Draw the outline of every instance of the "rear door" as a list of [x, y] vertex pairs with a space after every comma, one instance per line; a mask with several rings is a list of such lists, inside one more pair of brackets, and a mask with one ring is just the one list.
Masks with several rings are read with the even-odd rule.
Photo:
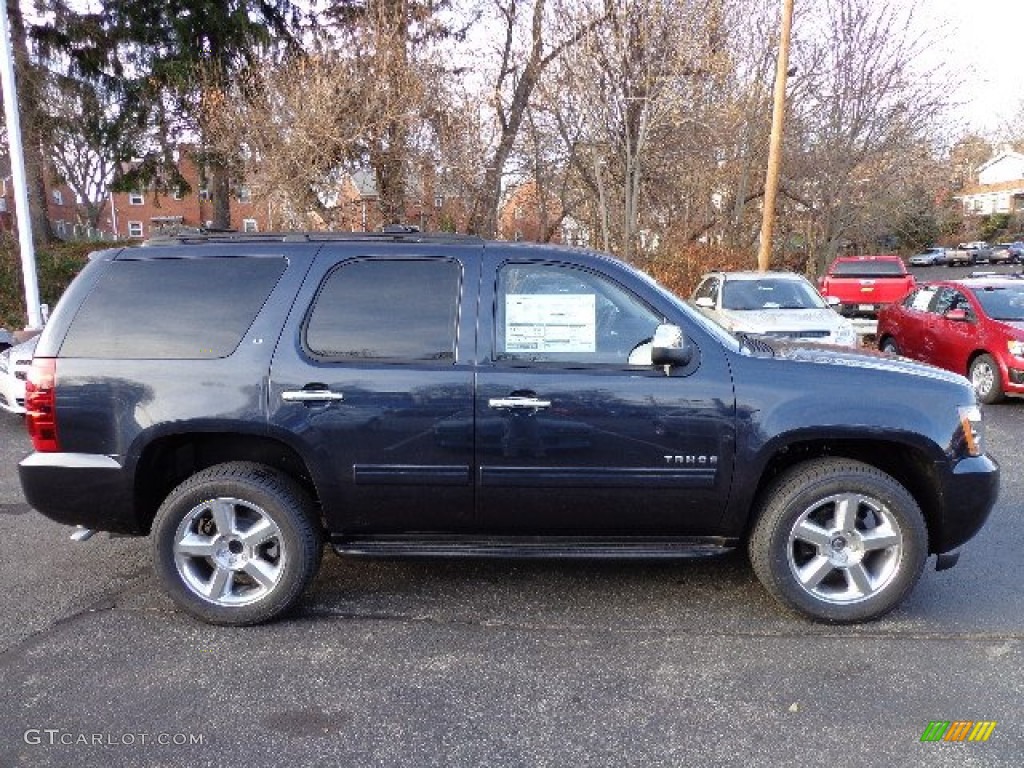
[[471, 525], [473, 513], [473, 398], [474, 308], [479, 272], [479, 245], [405, 244], [400, 251], [370, 243], [325, 244], [295, 304], [273, 362], [269, 392], [271, 429], [296, 445], [311, 466], [330, 528], [348, 534], [459, 531]]
[[734, 399], [730, 373], [722, 349], [709, 342], [699, 350], [693, 365], [667, 373], [650, 365], [649, 339], [666, 314], [611, 277], [570, 262], [505, 257], [487, 255], [481, 291], [480, 365], [476, 406], [479, 526], [487, 533], [518, 535], [708, 535], [715, 532], [728, 495], [734, 448]]

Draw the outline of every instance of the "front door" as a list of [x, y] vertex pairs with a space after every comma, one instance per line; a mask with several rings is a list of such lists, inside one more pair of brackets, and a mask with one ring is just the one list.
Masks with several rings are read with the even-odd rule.
[[722, 350], [706, 342], [690, 366], [667, 373], [650, 365], [649, 340], [665, 315], [610, 278], [567, 264], [525, 261], [500, 263], [495, 255], [483, 274], [498, 274], [496, 285], [481, 287], [481, 346], [490, 352], [481, 355], [476, 404], [476, 435], [478, 470], [478, 518], [481, 529], [493, 534], [639, 536], [661, 534], [706, 535], [716, 530], [728, 493], [734, 447], [734, 401], [730, 375]]

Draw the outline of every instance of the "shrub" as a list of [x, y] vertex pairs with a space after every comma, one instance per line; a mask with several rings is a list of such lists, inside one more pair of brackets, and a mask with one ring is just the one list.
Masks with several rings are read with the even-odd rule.
[[[102, 247], [102, 244], [88, 242], [54, 243], [36, 252], [37, 275], [41, 302], [53, 307], [71, 280], [86, 263], [88, 254]], [[9, 234], [0, 236], [0, 326], [9, 330], [15, 330], [25, 327], [28, 317], [25, 305], [23, 275], [18, 243]]]

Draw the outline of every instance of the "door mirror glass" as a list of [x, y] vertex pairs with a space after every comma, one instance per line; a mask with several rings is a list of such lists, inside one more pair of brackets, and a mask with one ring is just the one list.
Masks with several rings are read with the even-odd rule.
[[652, 342], [652, 361], [653, 365], [678, 366], [687, 365], [692, 358], [693, 352], [692, 345], [679, 326], [672, 324], [662, 324], [657, 327]]

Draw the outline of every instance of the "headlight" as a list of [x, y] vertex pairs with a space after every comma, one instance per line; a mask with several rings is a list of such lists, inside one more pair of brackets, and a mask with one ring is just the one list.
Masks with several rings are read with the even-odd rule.
[[981, 409], [976, 405], [962, 406], [958, 408], [964, 443], [964, 453], [968, 456], [980, 456], [984, 453], [983, 426]]
[[1008, 350], [1011, 355], [1024, 358], [1024, 341], [1012, 339], [1007, 341]]

